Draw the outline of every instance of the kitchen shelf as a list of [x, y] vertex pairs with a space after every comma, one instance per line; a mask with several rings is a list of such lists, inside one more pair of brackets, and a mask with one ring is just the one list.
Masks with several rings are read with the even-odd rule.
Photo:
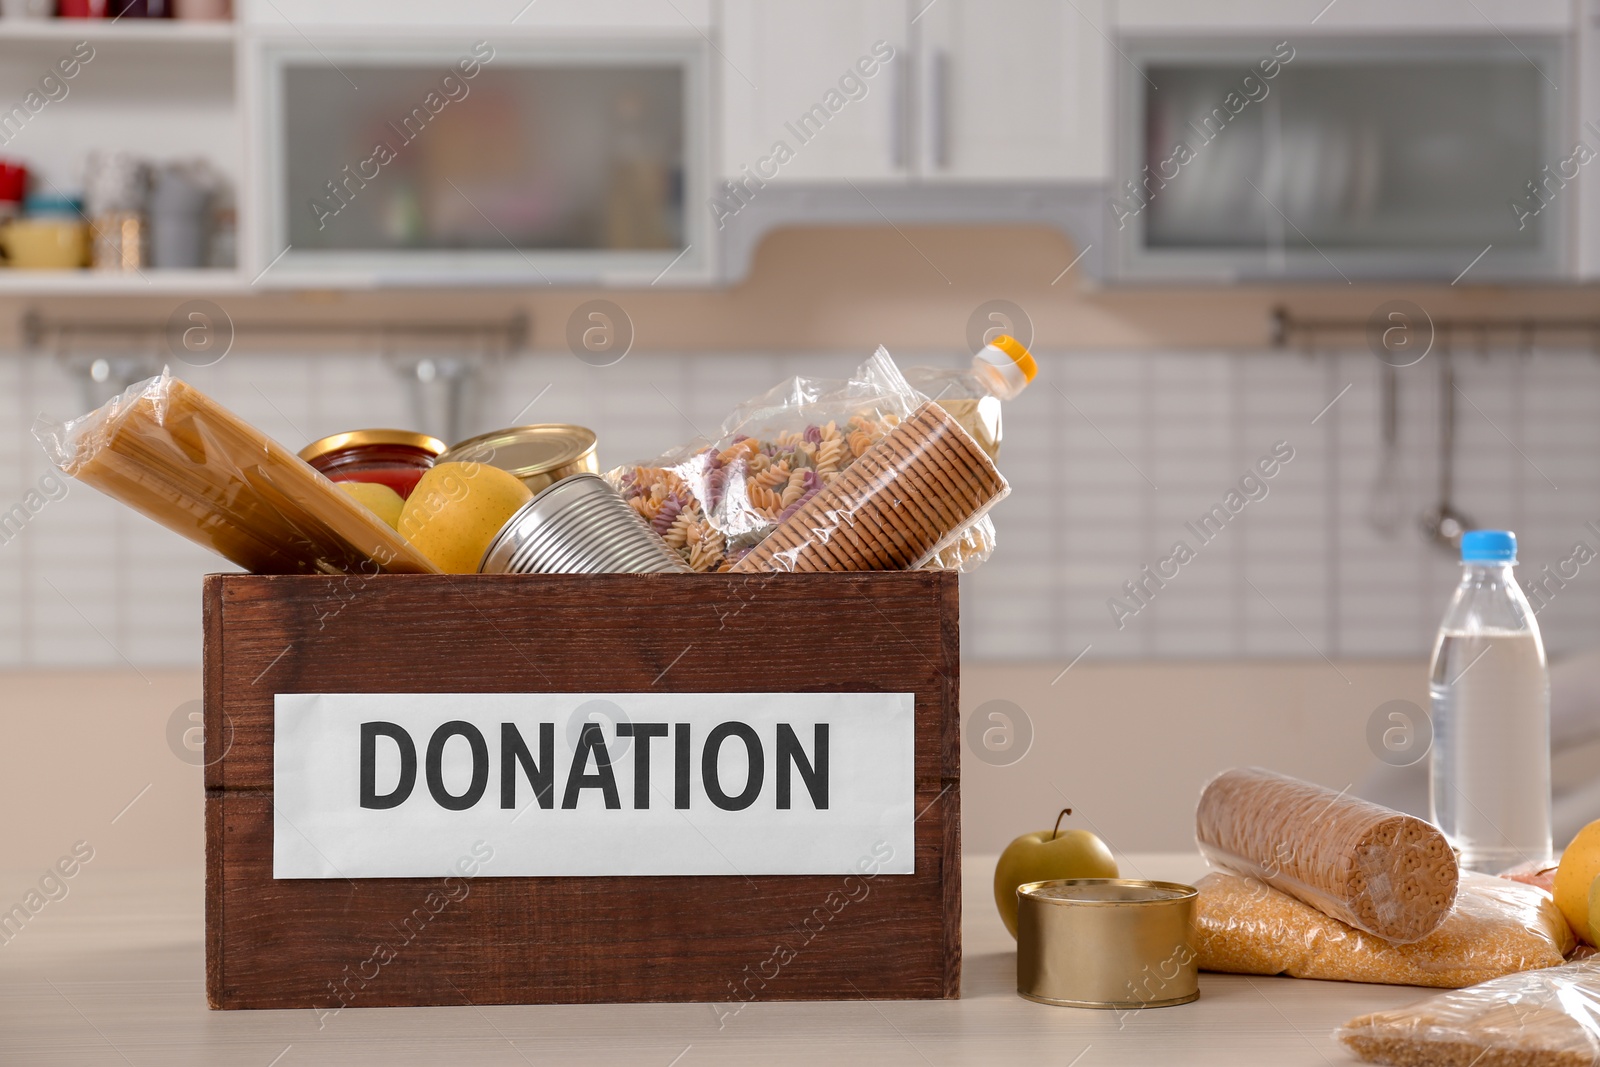
[[85, 40], [92, 42], [126, 42], [146, 44], [230, 44], [237, 36], [236, 23], [229, 21], [171, 20], [167, 19], [130, 19], [126, 20], [49, 18], [45, 19], [0, 19], [0, 42], [70, 43]]
[[246, 290], [250, 281], [235, 269], [165, 270], [149, 268], [137, 273], [84, 270], [17, 270], [0, 268], [0, 296], [99, 295], [110, 296], [179, 293], [214, 293]]

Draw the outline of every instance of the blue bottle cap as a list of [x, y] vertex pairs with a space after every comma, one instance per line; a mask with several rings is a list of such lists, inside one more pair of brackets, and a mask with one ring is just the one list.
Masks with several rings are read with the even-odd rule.
[[1512, 531], [1492, 530], [1478, 530], [1464, 533], [1461, 538], [1461, 558], [1463, 562], [1491, 562], [1516, 563], [1516, 536]]

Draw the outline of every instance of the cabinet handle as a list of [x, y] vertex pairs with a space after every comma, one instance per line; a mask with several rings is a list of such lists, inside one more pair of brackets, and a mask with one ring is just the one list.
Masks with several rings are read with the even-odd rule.
[[932, 157], [935, 167], [942, 170], [949, 167], [949, 79], [950, 57], [946, 50], [940, 49], [935, 52], [932, 58], [930, 93]]
[[899, 170], [908, 166], [910, 127], [908, 109], [908, 101], [910, 85], [911, 64], [907, 50], [901, 49], [896, 54], [901, 65], [892, 81], [890, 153], [892, 168]]

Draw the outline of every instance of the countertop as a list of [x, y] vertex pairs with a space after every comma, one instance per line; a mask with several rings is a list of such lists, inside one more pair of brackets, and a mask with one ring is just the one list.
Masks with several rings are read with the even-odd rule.
[[[305, 1064], [641, 1065], [693, 1067], [703, 1064], [1050, 1064], [1062, 1067], [1163, 1064], [1287, 1067], [1355, 1063], [1330, 1037], [1333, 1028], [1358, 1013], [1405, 1005], [1430, 994], [1415, 988], [1202, 974], [1200, 1000], [1188, 1005], [1126, 1013], [1052, 1007], [1023, 1000], [1014, 993], [1014, 948], [994, 909], [990, 886], [994, 856], [968, 856], [964, 862], [962, 999], [940, 1002], [751, 1003], [727, 1019], [702, 1004], [400, 1008], [351, 1008], [321, 1021], [313, 1011], [209, 1011], [203, 993], [203, 879], [199, 870], [139, 873], [84, 870], [67, 897], [47, 904], [0, 952], [0, 1064], [67, 1065], [298, 1067]], [[1204, 869], [1198, 855], [1138, 854], [1126, 857], [1124, 876], [1191, 881]], [[1, 884], [18, 887], [36, 879], [37, 872], [17, 872]]]

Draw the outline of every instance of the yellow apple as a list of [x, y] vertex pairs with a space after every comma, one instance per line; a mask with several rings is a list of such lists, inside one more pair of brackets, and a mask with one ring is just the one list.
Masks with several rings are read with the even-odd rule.
[[1600, 819], [1583, 827], [1564, 851], [1555, 878], [1553, 895], [1556, 903], [1577, 936], [1590, 944], [1595, 944], [1595, 933], [1590, 924], [1590, 892], [1595, 879], [1600, 873]]
[[1059, 813], [1055, 829], [1022, 835], [1011, 842], [1000, 856], [994, 876], [995, 900], [1003, 922], [1014, 939], [1017, 935], [1017, 887], [1027, 883], [1045, 880], [1083, 878], [1116, 878], [1119, 874], [1117, 865], [1108, 847], [1095, 833], [1080, 829], [1060, 831], [1061, 819], [1072, 812], [1070, 808]]
[[498, 468], [474, 462], [447, 462], [436, 465], [423, 474], [406, 502], [397, 523], [400, 534], [447, 574], [475, 573], [488, 546], [509, 518], [534, 495], [518, 477]]
[[393, 489], [385, 484], [354, 481], [336, 482], [337, 487], [377, 515], [389, 526], [397, 529], [404, 503], [403, 498]]
[[1600, 877], [1597, 877], [1591, 885], [1589, 892], [1589, 903], [1588, 914], [1591, 931], [1594, 931], [1600, 918]]

